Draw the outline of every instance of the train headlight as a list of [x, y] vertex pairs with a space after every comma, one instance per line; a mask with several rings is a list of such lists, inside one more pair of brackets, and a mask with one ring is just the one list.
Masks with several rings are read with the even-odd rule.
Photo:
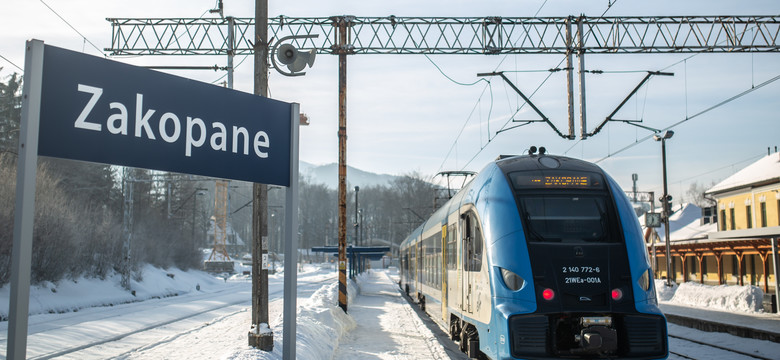
[[524, 279], [518, 275], [511, 271], [503, 268], [501, 268], [501, 272], [504, 283], [507, 288], [513, 291], [516, 291], [522, 288], [524, 284]]
[[647, 291], [649, 291], [648, 290], [650, 286], [650, 270], [648, 269], [642, 274], [638, 280], [638, 284], [642, 290]]

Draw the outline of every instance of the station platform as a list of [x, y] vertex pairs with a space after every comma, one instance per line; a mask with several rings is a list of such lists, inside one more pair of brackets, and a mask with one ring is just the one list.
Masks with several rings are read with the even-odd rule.
[[357, 295], [350, 302], [347, 313], [355, 320], [357, 327], [343, 336], [333, 356], [334, 359], [375, 359], [379, 360], [390, 359], [462, 359], [456, 354], [460, 351], [446, 348], [441, 344], [440, 335], [434, 333], [424, 319], [407, 301], [399, 290], [397, 283], [384, 271], [369, 271], [356, 275], [355, 282], [359, 290]]
[[722, 332], [737, 336], [770, 341], [780, 343], [780, 314], [753, 314], [712, 310], [665, 303], [660, 303], [659, 307], [665, 315], [670, 323], [710, 332]]

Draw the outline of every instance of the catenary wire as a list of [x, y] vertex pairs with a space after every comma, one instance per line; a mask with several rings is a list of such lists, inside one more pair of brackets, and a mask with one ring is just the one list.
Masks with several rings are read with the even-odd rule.
[[13, 62], [5, 57], [1, 54], [0, 53], [0, 58], [1, 58], [10, 64], [18, 69], [23, 72], [24, 70]]
[[[476, 153], [461, 169], [462, 170], [466, 168], [492, 141], [495, 137], [491, 138], [489, 137], [488, 143], [483, 146], [480, 146], [480, 148]], [[496, 133], [496, 136], [512, 121], [514, 117], [525, 105], [525, 102], [509, 119]], [[536, 89], [529, 97], [529, 99], [544, 85], [554, 72], [551, 71], [549, 75], [545, 79]], [[607, 7], [600, 17], [604, 18], [604, 16], [618, 0], [609, 2]], [[498, 69], [505, 60], [509, 54], [506, 54], [499, 63], [494, 70], [494, 71]], [[548, 1], [545, 1], [539, 8], [534, 16], [538, 15], [538, 14]], [[559, 68], [566, 58], [565, 58], [554, 68]], [[445, 163], [447, 158], [445, 156]], [[455, 145], [457, 142], [456, 138]]]
[[[687, 60], [688, 60], [703, 53], [704, 52], [699, 52], [686, 57], [671, 64], [661, 69], [660, 71], [664, 71], [682, 63], [686, 65], [685, 71], [686, 75], [686, 87], [685, 94], [686, 118], [671, 126], [675, 126], [701, 114], [709, 111], [725, 103], [718, 104], [690, 117], [688, 116], [687, 87]], [[651, 135], [639, 140], [635, 140], [635, 142], [613, 153], [608, 152], [608, 155], [603, 158], [599, 159], [596, 163], [600, 162], [610, 157], [628, 149], [648, 139], [653, 136]], [[776, 81], [777, 77], [772, 79], [759, 85], [761, 87], [767, 84]], [[735, 98], [740, 97], [750, 92], [749, 90], [735, 96]], [[743, 30], [740, 34], [741, 35], [745, 33], [749, 30], [753, 30], [753, 28]], [[734, 99], [729, 99], [724, 102], [729, 102]], [[756, 89], [755, 84], [751, 88]], [[666, 129], [672, 128], [670, 126]]]
[[[668, 130], [717, 108], [752, 92], [776, 81], [780, 79], [780, 75], [778, 75], [762, 83], [720, 102], [693, 115], [677, 122], [661, 130], [662, 131]], [[596, 161], [593, 163], [598, 163], [641, 143], [653, 137], [653, 135], [649, 135], [627, 146]]]
[[[477, 108], [479, 104], [478, 100], [474, 105], [471, 111], [455, 139], [448, 152], [445, 156], [437, 172], [439, 172], [443, 169], [444, 165], [452, 152], [456, 148], [458, 141], [463, 133], [466, 127]], [[482, 92], [479, 97], [480, 98], [483, 96], [486, 90], [491, 89], [491, 98], [492, 96], [492, 88], [489, 81], [486, 86], [483, 88]]]
[[[441, 171], [449, 156], [456, 147], [459, 139], [468, 123], [473, 115], [474, 109], [472, 111], [467, 118], [444, 159], [437, 172]], [[492, 113], [492, 87], [490, 81], [486, 79], [480, 79], [488, 82], [486, 88], [490, 87], [491, 99], [491, 105], [490, 110]], [[539, 14], [546, 4], [548, 0], [545, 0], [535, 13], [534, 18]], [[498, 69], [508, 56], [506, 53], [494, 69], [494, 71]], [[480, 149], [474, 157], [468, 162], [466, 166], [487, 146], [487, 144], [484, 146], [480, 145]], [[474, 108], [479, 104], [479, 100], [484, 94], [485, 90], [484, 88]], [[523, 106], [519, 107], [513, 116], [522, 109], [525, 104]], [[488, 144], [491, 142], [490, 134], [488, 134]], [[426, 58], [433, 63], [433, 62], [426, 54]], [[490, 115], [488, 115], [488, 123], [490, 120]], [[502, 128], [507, 125], [505, 123]], [[438, 68], [435, 63], [433, 64]], [[439, 69], [440, 73], [441, 69]]]
[[680, 179], [673, 179], [668, 182], [673, 183], [683, 182], [716, 172], [720, 171], [724, 169], [750, 161], [755, 161], [755, 160], [764, 156], [762, 153], [758, 155], [753, 155], [748, 158], [739, 161], [711, 170], [696, 175], [690, 176], [686, 178]]
[[458, 85], [466, 86], [470, 86], [475, 85], [480, 82], [484, 81], [489, 83], [489, 81], [483, 78], [478, 79], [478, 80], [471, 83], [465, 83], [457, 81], [453, 79], [449, 76], [441, 69], [439, 65], [434, 62], [427, 54], [423, 54], [443, 76], [452, 82]]
[[108, 55], [104, 54], [102, 50], [101, 50], [85, 36], [80, 32], [63, 17], [61, 15], [45, 2], [42, 0], [38, 0], [55, 14], [58, 17], [64, 22], [73, 30], [95, 49], [101, 54], [104, 56]]

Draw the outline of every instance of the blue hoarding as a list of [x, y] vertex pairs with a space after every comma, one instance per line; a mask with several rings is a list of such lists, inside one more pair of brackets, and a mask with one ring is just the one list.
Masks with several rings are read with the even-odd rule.
[[291, 104], [80, 53], [45, 45], [44, 50], [38, 155], [216, 177], [285, 186], [290, 186]]

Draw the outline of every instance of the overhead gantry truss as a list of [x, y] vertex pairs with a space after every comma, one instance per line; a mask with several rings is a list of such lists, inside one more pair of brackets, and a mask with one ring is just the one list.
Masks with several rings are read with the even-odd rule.
[[[780, 15], [774, 16], [741, 16], [577, 17], [394, 17], [363, 17], [345, 16], [302, 18], [280, 16], [269, 19], [269, 34], [273, 40], [287, 36], [319, 34], [318, 38], [294, 39], [291, 43], [299, 49], [335, 54], [339, 53], [338, 31], [340, 22], [347, 24], [349, 54], [538, 54], [603, 53], [779, 52]], [[106, 49], [112, 55], [227, 55], [251, 54], [254, 50], [254, 18], [224, 18], [108, 19], [112, 25], [112, 46]]]

